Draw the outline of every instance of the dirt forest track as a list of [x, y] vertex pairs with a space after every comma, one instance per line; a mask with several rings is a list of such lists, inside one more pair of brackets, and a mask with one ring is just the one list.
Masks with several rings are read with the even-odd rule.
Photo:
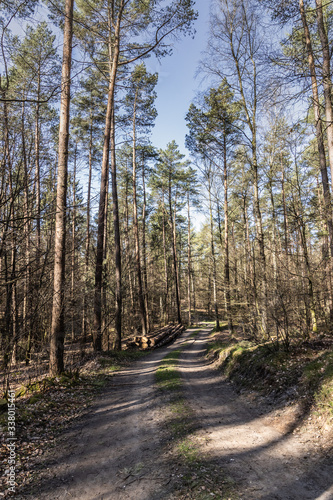
[[331, 458], [323, 458], [314, 452], [311, 444], [294, 433], [280, 430], [272, 421], [267, 407], [255, 407], [243, 397], [236, 394], [232, 386], [204, 356], [206, 343], [210, 332], [209, 328], [203, 328], [196, 337], [190, 335], [196, 329], [188, 329], [171, 345], [154, 351], [146, 357], [115, 375], [87, 413], [60, 438], [56, 447], [49, 451], [41, 466], [37, 487], [16, 498], [51, 500], [60, 499], [95, 500], [150, 500], [179, 498], [176, 487], [180, 480], [170, 449], [170, 436], [165, 430], [167, 415], [165, 397], [155, 384], [155, 372], [165, 355], [175, 349], [182, 349], [179, 365], [185, 397], [193, 411], [197, 424], [192, 437], [200, 446], [204, 460], [214, 464], [215, 469], [230, 477], [237, 488], [236, 498], [246, 500], [333, 500], [333, 462]]

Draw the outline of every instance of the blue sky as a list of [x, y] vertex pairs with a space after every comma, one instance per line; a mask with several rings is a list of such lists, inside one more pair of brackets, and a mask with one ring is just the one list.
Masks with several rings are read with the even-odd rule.
[[196, 34], [194, 39], [186, 37], [175, 43], [172, 56], [166, 57], [160, 63], [152, 60], [146, 61], [150, 72], [158, 72], [159, 80], [156, 89], [157, 95], [156, 106], [158, 113], [155, 126], [152, 132], [152, 145], [164, 149], [169, 142], [175, 140], [179, 147], [180, 151], [188, 157], [189, 154], [184, 145], [187, 129], [185, 119], [189, 106], [200, 85], [201, 76], [194, 78], [203, 51], [206, 47], [208, 30], [210, 0], [196, 0], [196, 9], [199, 15], [195, 23]]
[[[206, 47], [208, 31], [210, 0], [196, 0], [195, 7], [199, 15], [194, 24], [196, 31], [194, 39], [190, 37], [183, 37], [174, 44], [172, 56], [164, 57], [160, 62], [152, 58], [146, 61], [149, 72], [157, 72], [159, 76], [156, 90], [157, 94], [156, 106], [158, 114], [151, 136], [152, 143], [155, 147], [164, 149], [169, 142], [175, 140], [179, 147], [180, 151], [188, 157], [189, 154], [185, 147], [185, 136], [187, 132], [185, 117], [190, 104], [200, 85], [201, 76], [194, 78], [203, 51]], [[33, 16], [38, 20], [46, 18], [45, 7], [39, 7], [37, 15]], [[14, 22], [12, 28], [14, 33], [22, 34], [22, 27]]]
[[[172, 55], [165, 57], [159, 62], [155, 59], [151, 58], [146, 61], [149, 72], [157, 72], [159, 76], [156, 89], [157, 97], [155, 104], [158, 114], [151, 136], [151, 143], [158, 148], [165, 149], [168, 143], [175, 139], [181, 152], [189, 159], [189, 153], [185, 147], [185, 136], [188, 131], [185, 120], [185, 116], [192, 101], [200, 87], [201, 76], [195, 77], [200, 60], [207, 44], [209, 21], [210, 0], [196, 0], [195, 8], [198, 12], [198, 18], [194, 24], [196, 32], [194, 39], [190, 37], [183, 37], [174, 44]], [[38, 21], [46, 18], [45, 8], [41, 6], [34, 18]], [[22, 34], [22, 26], [14, 22], [12, 28], [14, 33]], [[62, 46], [62, 37], [58, 34], [58, 30], [55, 30], [59, 38], [59, 51]], [[197, 223], [203, 218], [197, 214]], [[98, 192], [99, 186], [95, 190]]]

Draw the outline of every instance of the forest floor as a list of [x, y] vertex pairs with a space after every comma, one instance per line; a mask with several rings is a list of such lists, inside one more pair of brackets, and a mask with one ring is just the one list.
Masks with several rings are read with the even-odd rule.
[[[254, 390], [242, 382], [242, 371], [239, 365], [242, 353], [240, 349], [223, 350], [223, 346], [230, 344], [227, 332], [212, 336], [212, 328], [207, 325], [186, 330], [173, 344], [154, 351], [114, 373], [107, 372], [110, 365], [106, 356], [98, 360], [105, 368], [104, 376], [95, 379], [95, 384], [83, 384], [84, 376], [78, 378], [76, 387], [64, 379], [59, 381], [60, 387], [45, 387], [27, 400], [24, 415], [22, 405], [17, 407], [18, 422], [25, 430], [24, 436], [18, 440], [18, 462], [16, 499], [134, 500], [181, 499], [205, 500], [211, 498], [227, 500], [333, 500], [332, 422], [329, 415], [314, 411], [314, 406], [302, 403], [303, 393], [296, 398], [293, 382], [281, 392]], [[270, 373], [262, 373], [262, 379], [271, 386], [272, 368]], [[93, 359], [86, 369], [90, 374], [96, 369]], [[252, 378], [259, 377], [254, 366]], [[279, 359], [279, 366], [283, 366], [285, 360]], [[224, 365], [227, 376], [219, 368]]]

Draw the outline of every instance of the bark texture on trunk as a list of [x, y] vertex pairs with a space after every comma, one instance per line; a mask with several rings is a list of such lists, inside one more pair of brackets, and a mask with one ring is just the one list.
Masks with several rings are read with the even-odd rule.
[[74, 0], [66, 0], [65, 14], [64, 38], [62, 72], [62, 80], [60, 114], [59, 139], [58, 162], [57, 192], [56, 205], [54, 275], [53, 296], [52, 318], [50, 342], [50, 364], [49, 368], [50, 376], [55, 376], [64, 371], [64, 339], [65, 335], [64, 314], [65, 263], [66, 221], [67, 168], [68, 158], [69, 122], [70, 96], [70, 83], [71, 67], [72, 45], [73, 11]]
[[124, 5], [124, 1], [122, 0], [114, 28], [114, 36], [111, 36], [111, 27], [114, 23], [109, 10], [109, 79], [108, 98], [105, 122], [102, 163], [98, 220], [96, 260], [95, 279], [94, 316], [94, 327], [93, 342], [95, 351], [102, 351], [102, 297], [103, 275], [104, 240], [105, 228], [105, 210], [107, 194], [107, 183], [109, 171], [110, 140], [111, 142], [111, 159], [112, 181], [113, 210], [115, 230], [114, 232], [115, 238], [116, 282], [116, 313], [115, 317], [116, 339], [116, 349], [120, 349], [121, 335], [121, 298], [121, 269], [119, 219], [117, 193], [116, 172], [116, 163], [114, 139], [114, 96], [119, 57], [120, 43], [120, 27]]
[[87, 197], [86, 220], [86, 231], [85, 254], [85, 288], [83, 297], [83, 301], [82, 324], [82, 330], [83, 342], [86, 343], [87, 333], [87, 296], [89, 277], [88, 279], [89, 264], [90, 242], [90, 212], [91, 194], [92, 172], [92, 159], [93, 137], [93, 122], [92, 111], [90, 114], [90, 131], [89, 154], [89, 160], [88, 158], [89, 165], [88, 188]]
[[[169, 208], [170, 224], [172, 232], [172, 245], [173, 265], [174, 269], [175, 291], [176, 300], [177, 316], [177, 321], [180, 325], [182, 323], [181, 314], [180, 294], [179, 281], [177, 252], [176, 229], [176, 208], [172, 209], [171, 183], [171, 179], [169, 176]], [[175, 201], [175, 208], [176, 206], [176, 199]]]
[[331, 182], [333, 188], [333, 120], [332, 95], [331, 68], [330, 70], [330, 53], [328, 35], [325, 26], [322, 5], [322, 0], [316, 0], [316, 10], [318, 29], [320, 39], [322, 48], [323, 60], [322, 69], [324, 93], [325, 107], [326, 121], [325, 126], [328, 142], [328, 151], [331, 175]]
[[116, 156], [115, 152], [114, 113], [112, 113], [112, 122], [111, 145], [111, 163], [112, 185], [112, 195], [113, 211], [114, 231], [115, 245], [114, 249], [115, 253], [115, 267], [116, 269], [115, 273], [116, 277], [115, 298], [115, 326], [116, 336], [114, 346], [115, 350], [121, 350], [122, 311], [122, 290], [121, 255], [120, 229], [117, 186]]
[[137, 275], [138, 285], [139, 305], [141, 320], [142, 330], [142, 334], [144, 337], [147, 333], [147, 322], [142, 279], [141, 266], [140, 248], [139, 235], [138, 216], [137, 203], [136, 174], [137, 167], [136, 162], [136, 100], [137, 96], [136, 95], [134, 100], [133, 127], [133, 141], [132, 148], [133, 146], [132, 167], [132, 177], [133, 199], [133, 226], [135, 246], [135, 255]]
[[212, 210], [211, 189], [210, 179], [208, 179], [209, 187], [208, 186], [209, 198], [209, 203], [210, 225], [211, 249], [212, 264], [213, 264], [212, 268], [213, 284], [213, 293], [214, 307], [216, 328], [218, 331], [220, 327], [219, 320], [219, 315], [217, 297], [217, 276], [216, 261], [214, 241], [213, 218]]
[[187, 194], [188, 217], [188, 267], [187, 271], [188, 277], [187, 275], [188, 284], [187, 282], [188, 290], [188, 323], [191, 327], [192, 323], [191, 308], [192, 308], [191, 293], [191, 267], [192, 269], [191, 260], [191, 229], [190, 208], [190, 204], [189, 191]]
[[312, 89], [313, 99], [313, 105], [315, 120], [316, 135], [322, 181], [325, 205], [325, 214], [329, 231], [330, 247], [331, 256], [333, 256], [333, 228], [331, 204], [331, 199], [328, 176], [326, 161], [326, 157], [321, 117], [320, 112], [320, 105], [318, 88], [314, 57], [310, 33], [307, 21], [303, 0], [299, 0], [299, 6], [304, 32], [308, 58], [308, 62], [310, 71]]
[[231, 334], [233, 333], [233, 327], [231, 311], [230, 286], [230, 274], [229, 251], [229, 222], [228, 199], [228, 177], [227, 158], [227, 154], [226, 135], [224, 132], [224, 168], [223, 172], [224, 188], [224, 207], [225, 229], [224, 251], [225, 255], [224, 277], [225, 283], [224, 282], [225, 292], [225, 303], [226, 313], [228, 324], [228, 328]]

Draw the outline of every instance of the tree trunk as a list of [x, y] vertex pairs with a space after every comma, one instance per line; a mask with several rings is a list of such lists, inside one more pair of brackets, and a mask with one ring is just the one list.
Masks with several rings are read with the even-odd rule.
[[128, 197], [129, 183], [129, 179], [126, 172], [125, 185], [125, 232], [124, 236], [126, 248], [126, 253], [128, 261], [128, 274], [130, 298], [131, 309], [134, 313], [135, 310], [134, 295], [133, 289], [132, 274], [132, 269], [131, 265], [132, 257], [130, 245], [129, 234], [129, 218]]
[[173, 264], [174, 269], [175, 291], [176, 298], [177, 316], [177, 321], [180, 325], [182, 323], [181, 316], [181, 307], [180, 302], [179, 283], [178, 271], [177, 254], [176, 229], [176, 199], [175, 202], [175, 207], [173, 212], [172, 208], [171, 187], [171, 179], [169, 176], [169, 208], [170, 222], [172, 234], [172, 242]]
[[146, 322], [148, 331], [150, 330], [149, 321], [149, 316], [148, 293], [148, 277], [147, 262], [146, 239], [146, 198], [145, 175], [145, 164], [143, 158], [142, 169], [142, 176], [143, 196], [143, 200], [142, 223], [142, 249], [143, 265], [142, 269], [144, 289], [144, 296], [146, 316]]
[[211, 253], [213, 268], [212, 267], [213, 285], [213, 298], [214, 302], [215, 320], [215, 325], [217, 331], [220, 327], [219, 320], [219, 315], [217, 297], [217, 281], [216, 260], [214, 242], [213, 219], [212, 211], [211, 190], [211, 182], [210, 177], [208, 180], [209, 184], [208, 188], [209, 196], [209, 203], [210, 225], [211, 247]]
[[[310, 72], [313, 97], [313, 105], [315, 120], [315, 125], [320, 167], [324, 194], [325, 206], [325, 214], [329, 231], [330, 249], [331, 257], [333, 257], [333, 227], [330, 190], [327, 170], [325, 149], [320, 112], [320, 105], [315, 64], [311, 40], [310, 33], [307, 22], [305, 9], [303, 0], [299, 0], [299, 5], [305, 38], [308, 57], [308, 61]], [[327, 87], [327, 77], [326, 80], [326, 94], [331, 91]], [[327, 61], [324, 62], [327, 67]]]
[[40, 141], [39, 120], [39, 116], [40, 106], [39, 102], [40, 98], [40, 67], [38, 68], [37, 85], [37, 102], [36, 106], [35, 129], [35, 182], [36, 190], [35, 194], [36, 204], [36, 262], [38, 271], [39, 273], [40, 262], [41, 240], [41, 194], [40, 171]]
[[95, 282], [94, 317], [94, 329], [93, 342], [95, 351], [101, 351], [102, 347], [102, 291], [103, 269], [104, 241], [105, 215], [105, 210], [107, 187], [107, 182], [109, 167], [110, 139], [113, 143], [111, 146], [111, 154], [112, 184], [114, 219], [114, 223], [117, 228], [115, 232], [116, 272], [116, 331], [117, 339], [116, 341], [117, 349], [121, 349], [121, 317], [121, 282], [120, 243], [118, 203], [117, 197], [115, 153], [112, 149], [114, 145], [114, 95], [119, 56], [120, 37], [120, 24], [122, 15], [123, 3], [119, 11], [114, 36], [114, 44], [111, 35], [111, 14], [109, 11], [109, 62], [110, 70], [107, 107], [105, 121], [101, 178], [98, 221], [96, 259]]
[[224, 282], [225, 296], [225, 305], [229, 331], [232, 335], [233, 331], [233, 327], [231, 311], [230, 288], [230, 276], [229, 253], [229, 224], [228, 201], [228, 178], [227, 161], [226, 140], [226, 136], [224, 132], [224, 151], [223, 155], [224, 167], [223, 173], [224, 187], [224, 210], [225, 228], [224, 251], [225, 255], [224, 272], [224, 276], [225, 284]]
[[303, 209], [301, 200], [302, 192], [300, 183], [299, 178], [299, 172], [297, 162], [295, 162], [295, 173], [297, 189], [298, 199], [295, 206], [300, 208], [296, 208], [296, 216], [297, 226], [299, 231], [305, 264], [306, 277], [308, 286], [307, 285], [307, 290], [308, 300], [305, 301], [307, 320], [307, 327], [311, 324], [313, 333], [317, 333], [317, 326], [316, 309], [315, 298], [313, 288], [313, 283], [307, 242], [306, 229], [305, 224], [303, 218]]
[[305, 226], [302, 220], [299, 224], [299, 229], [303, 251], [306, 269], [306, 273], [308, 285], [309, 308], [312, 327], [312, 333], [317, 333], [318, 328], [317, 327], [316, 311], [314, 294], [313, 287], [313, 281], [311, 275], [311, 270], [308, 252], [306, 237], [306, 233]]
[[140, 247], [139, 238], [138, 218], [137, 207], [136, 177], [136, 104], [137, 94], [134, 100], [133, 123], [132, 121], [133, 129], [133, 141], [132, 146], [133, 150], [132, 163], [133, 169], [132, 176], [133, 198], [133, 226], [135, 246], [135, 256], [137, 273], [138, 285], [139, 306], [141, 319], [142, 329], [142, 335], [144, 336], [148, 333], [147, 330], [146, 313], [143, 289], [141, 267]]
[[332, 97], [332, 85], [331, 78], [329, 42], [324, 22], [322, 4], [322, 0], [316, 0], [316, 10], [318, 29], [320, 39], [322, 48], [323, 60], [322, 68], [323, 74], [323, 81], [325, 105], [326, 122], [325, 125], [328, 142], [328, 151], [331, 175], [332, 188], [333, 186], [333, 120]]
[[98, 218], [97, 240], [96, 257], [95, 280], [94, 313], [94, 326], [93, 343], [95, 351], [102, 351], [102, 297], [103, 275], [104, 238], [105, 232], [105, 210], [107, 194], [107, 183], [109, 172], [109, 156], [110, 146], [111, 120], [113, 109], [113, 97], [114, 85], [110, 77], [108, 96], [104, 136], [104, 140], [102, 164]]
[[[30, 233], [31, 227], [29, 213], [29, 175], [26, 151], [25, 134], [25, 105], [23, 101], [22, 108], [22, 128], [21, 132], [22, 140], [23, 164], [24, 168], [24, 232], [25, 244], [25, 266], [24, 287], [23, 310], [23, 334], [28, 340], [28, 347], [31, 341], [30, 316], [32, 307], [30, 294], [31, 292], [31, 283], [30, 246]], [[26, 353], [26, 363], [28, 364], [30, 360], [30, 352], [27, 348]]]
[[102, 349], [103, 347], [103, 336], [107, 338], [107, 350], [109, 350], [109, 345], [108, 320], [108, 313], [107, 288], [107, 252], [108, 248], [107, 244], [108, 240], [108, 214], [109, 192], [109, 174], [108, 172], [106, 187], [106, 194], [104, 211], [104, 224], [103, 247], [103, 258], [102, 281], [102, 290], [101, 294], [102, 300], [101, 308], [102, 312], [102, 319], [101, 330], [102, 334], [101, 338], [102, 342]]
[[[331, 79], [330, 56], [329, 42], [324, 22], [322, 4], [322, 0], [316, 0], [316, 10], [318, 29], [322, 48], [323, 58], [323, 63], [322, 67], [323, 71], [323, 81], [325, 105], [325, 109], [326, 121], [325, 126], [327, 135], [328, 153], [330, 166], [332, 189], [333, 187], [333, 120], [332, 97], [332, 84]], [[328, 279], [331, 284], [333, 277], [333, 228], [333, 220], [329, 221], [332, 217], [332, 212], [330, 208], [327, 222], [328, 224], [330, 244], [330, 258], [328, 259], [327, 266]], [[330, 300], [330, 319], [333, 323], [333, 309], [332, 300]], [[331, 200], [325, 202], [326, 206]], [[332, 293], [331, 286], [330, 288], [330, 296]], [[327, 205], [325, 209], [329, 209]]]
[[72, 208], [72, 244], [71, 267], [71, 328], [71, 334], [73, 342], [75, 338], [75, 309], [74, 305], [75, 299], [75, 290], [74, 292], [75, 284], [75, 265], [76, 261], [75, 248], [75, 242], [76, 220], [76, 205], [75, 207], [76, 199], [76, 174], [77, 152], [77, 144], [76, 142], [74, 153], [74, 164], [73, 179]]
[[57, 188], [56, 206], [54, 273], [53, 299], [51, 332], [50, 345], [50, 364], [49, 368], [50, 376], [56, 376], [64, 371], [64, 339], [65, 335], [64, 314], [65, 259], [66, 225], [66, 210], [67, 176], [68, 148], [69, 130], [70, 90], [71, 59], [72, 47], [73, 5], [75, 0], [66, 0], [65, 13], [64, 38], [63, 53], [60, 115], [59, 138]]
[[188, 221], [188, 267], [187, 271], [188, 277], [187, 275], [188, 284], [187, 282], [188, 288], [188, 323], [190, 327], [192, 325], [191, 308], [192, 304], [191, 303], [191, 230], [190, 211], [190, 207], [189, 190], [187, 193]]
[[121, 245], [120, 238], [119, 215], [118, 203], [117, 184], [116, 159], [115, 148], [115, 136], [114, 113], [113, 111], [112, 116], [111, 147], [111, 163], [112, 185], [113, 218], [114, 222], [115, 252], [115, 266], [116, 270], [115, 273], [116, 277], [115, 298], [115, 325], [116, 337], [114, 346], [115, 350], [121, 350], [122, 310], [122, 287], [121, 264]]
[[[262, 285], [261, 310], [261, 328], [263, 336], [267, 336], [267, 284], [266, 265], [264, 235], [262, 224], [262, 220], [259, 197], [259, 183], [258, 172], [257, 149], [257, 127], [256, 123], [257, 103], [257, 71], [256, 64], [252, 50], [252, 46], [250, 43], [250, 52], [249, 59], [251, 60], [253, 72], [252, 76], [253, 92], [253, 101], [249, 107], [245, 96], [243, 84], [243, 75], [239, 63], [238, 54], [234, 49], [232, 36], [230, 39], [230, 45], [236, 69], [239, 85], [239, 89], [247, 123], [251, 132], [252, 165], [251, 166], [253, 176], [254, 196], [254, 205], [253, 209], [254, 213], [256, 229], [256, 234], [259, 247], [259, 252], [261, 264], [261, 281]], [[251, 34], [248, 32], [248, 38], [251, 39]], [[244, 16], [246, 15], [245, 10], [243, 5]], [[248, 27], [246, 18], [246, 26]]]
[[194, 277], [194, 269], [191, 275], [191, 287], [193, 299], [193, 314], [194, 320], [196, 323], [196, 293]]
[[88, 285], [89, 281], [88, 277], [89, 267], [90, 240], [90, 213], [91, 193], [92, 171], [92, 159], [93, 137], [93, 122], [92, 111], [90, 114], [90, 132], [89, 153], [89, 157], [88, 161], [89, 165], [88, 184], [87, 198], [86, 219], [86, 231], [85, 254], [85, 263], [84, 270], [85, 288], [83, 298], [82, 327], [83, 342], [86, 343], [87, 334], [87, 301]]
[[283, 212], [283, 216], [284, 238], [284, 246], [286, 262], [285, 264], [287, 272], [288, 272], [289, 268], [289, 229], [287, 213], [286, 197], [285, 192], [285, 170], [283, 165], [282, 164], [282, 154], [281, 156], [281, 170], [282, 174], [281, 183], [282, 192]]
[[163, 218], [162, 225], [162, 230], [163, 248], [164, 270], [165, 297], [164, 298], [164, 309], [165, 317], [164, 319], [165, 323], [169, 323], [169, 309], [168, 305], [169, 285], [167, 260], [166, 243], [166, 234], [165, 213], [164, 194], [163, 192], [162, 209]]

